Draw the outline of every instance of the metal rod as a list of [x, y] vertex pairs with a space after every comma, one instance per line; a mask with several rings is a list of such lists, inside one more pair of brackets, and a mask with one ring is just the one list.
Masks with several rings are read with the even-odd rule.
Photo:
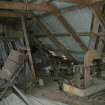
[[17, 93], [20, 97], [26, 104], [27, 105], [32, 105], [31, 101], [30, 103], [29, 101], [25, 95], [14, 85], [12, 87]]

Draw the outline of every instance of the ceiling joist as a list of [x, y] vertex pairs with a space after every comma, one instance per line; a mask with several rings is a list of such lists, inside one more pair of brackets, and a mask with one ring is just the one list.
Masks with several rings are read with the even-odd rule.
[[32, 11], [45, 12], [51, 12], [52, 11], [51, 8], [50, 9], [46, 2], [44, 3], [36, 4], [32, 3], [28, 3], [16, 2], [0, 1], [0, 9], [6, 10], [4, 9], [13, 10], [25, 10]]
[[105, 0], [60, 0], [58, 1], [64, 2], [73, 3], [81, 5], [86, 5], [86, 6], [94, 4], [99, 4], [103, 2]]
[[[50, 8], [47, 2], [44, 2], [39, 4], [29, 3], [15, 2], [1, 1], [0, 2], [0, 9], [4, 9], [5, 11], [5, 9], [12, 10], [27, 10], [31, 11], [46, 12], [52, 12], [52, 8]], [[68, 2], [72, 3], [71, 2], [83, 5], [95, 4], [99, 3], [98, 4], [103, 2], [103, 0], [60, 0], [60, 2], [63, 1]]]
[[28, 17], [32, 17], [32, 14], [28, 14], [28, 15], [24, 13], [12, 12], [5, 11], [1, 11], [0, 13], [0, 17], [12, 17], [10, 18], [14, 17], [12, 18], [19, 17], [23, 17], [21, 16]]
[[[52, 33], [53, 36], [58, 37], [65, 37], [69, 36], [68, 33]], [[37, 33], [36, 32], [35, 37], [40, 37], [38, 38], [43, 37], [48, 37], [48, 34], [46, 33], [39, 33], [41, 34]], [[93, 33], [87, 32], [83, 33], [77, 32], [79, 36], [89, 36]]]

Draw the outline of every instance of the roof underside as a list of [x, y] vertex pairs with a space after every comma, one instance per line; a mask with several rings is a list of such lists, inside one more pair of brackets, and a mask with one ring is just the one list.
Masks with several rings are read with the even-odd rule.
[[[80, 33], [84, 33], [84, 36], [83, 34], [81, 35], [82, 34], [79, 35], [81, 40], [83, 41], [86, 46], [89, 46], [90, 36], [89, 34], [85, 34], [85, 33], [89, 33], [91, 32], [91, 28], [92, 14], [91, 10], [88, 8], [84, 8], [86, 9], [80, 9], [82, 10], [75, 11], [64, 13], [62, 13], [65, 18], [66, 19], [68, 23], [70, 23], [75, 30], [76, 32]], [[70, 36], [57, 36], [56, 34], [56, 39], [63, 44], [66, 48], [66, 49], [74, 51], [73, 52], [73, 53], [70, 54], [74, 57], [76, 57], [74, 58], [80, 61], [82, 61], [83, 60], [84, 52], [76, 41]], [[48, 15], [50, 16], [48, 16], [41, 18], [43, 21], [47, 26], [49, 30], [53, 33], [57, 33], [62, 35], [63, 32], [63, 34], [67, 33], [64, 27], [59, 21], [56, 17], [57, 16]], [[49, 37], [41, 37], [40, 40], [43, 41], [44, 44], [49, 44], [55, 48], [53, 49], [56, 49], [53, 42], [51, 44], [51, 41], [47, 38]], [[58, 7], [63, 8], [62, 7], [62, 3], [61, 2], [61, 7], [60, 6], [60, 2], [58, 6], [58, 1], [57, 3]], [[66, 4], [64, 3], [63, 7], [66, 7], [66, 5], [69, 6]], [[78, 53], [74, 54], [74, 52], [78, 52], [82, 52], [80, 53]]]
[[[34, 23], [33, 27], [33, 31], [34, 31], [36, 36], [43, 44], [51, 46], [54, 50], [58, 50], [59, 49], [57, 45], [50, 39], [48, 34], [52, 34], [56, 41], [57, 39], [58, 43], [61, 43], [62, 45], [64, 49], [65, 47], [65, 50], [69, 51], [70, 55], [74, 57], [75, 59], [79, 61], [83, 61], [83, 58], [86, 51], [85, 48], [90, 48], [91, 36], [92, 29], [93, 15], [93, 10], [89, 7], [82, 8], [77, 4], [74, 2], [70, 2], [70, 0], [3, 0], [5, 1], [9, 1], [24, 2], [29, 2], [35, 4], [39, 4], [45, 2], [47, 2], [54, 6], [57, 10], [57, 14], [56, 13], [54, 14], [44, 12], [40, 12], [34, 11], [34, 14], [37, 15], [50, 32], [51, 33], [43, 32], [41, 29], [37, 24], [35, 25]], [[79, 0], [71, 0], [72, 1], [81, 1]], [[62, 54], [66, 56], [63, 52]], [[63, 2], [63, 1], [67, 1], [68, 2]], [[59, 15], [58, 17], [57, 15], [58, 13]], [[98, 30], [98, 27], [97, 29], [94, 30]], [[59, 10], [60, 12], [60, 13], [58, 12]], [[72, 29], [74, 30], [69, 30]], [[62, 17], [64, 18], [61, 18]], [[65, 22], [62, 22], [63, 21]]]

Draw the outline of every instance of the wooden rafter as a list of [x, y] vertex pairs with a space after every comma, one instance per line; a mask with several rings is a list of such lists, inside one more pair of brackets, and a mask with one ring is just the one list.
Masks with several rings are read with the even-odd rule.
[[103, 4], [105, 1], [103, 0], [60, 0], [66, 2], [68, 2], [72, 3], [70, 2], [75, 3], [83, 6], [87, 6], [86, 5], [90, 7], [91, 4], [93, 4], [91, 7], [94, 13], [98, 18], [103, 25], [104, 27], [105, 25], [105, 19], [104, 19], [102, 14], [101, 13], [100, 4]]
[[[91, 37], [92, 36], [96, 38], [97, 37], [98, 37], [104, 41], [105, 43], [105, 33], [101, 32], [96, 33], [94, 32], [88, 32], [86, 33], [77, 33], [81, 36], [90, 36]], [[50, 35], [48, 33], [44, 33], [40, 34], [36, 33], [35, 36], [37, 38], [41, 38], [48, 37]], [[57, 33], [52, 33], [53, 37], [65, 37], [70, 35], [63, 33], [65, 34]]]
[[67, 50], [64, 45], [57, 40], [49, 30], [45, 24], [44, 24], [42, 20], [41, 22], [41, 20], [37, 18], [38, 23], [40, 23], [40, 24], [43, 28], [43, 29], [47, 34], [48, 32], [48, 38], [55, 44], [57, 48], [61, 51], [71, 60], [73, 60], [77, 62], [77, 60], [69, 53], [71, 52]]
[[[47, 2], [38, 4], [30, 3], [15, 2], [1, 1], [0, 2], [0, 9], [4, 9], [5, 11], [5, 9], [12, 10], [28, 10], [32, 11], [47, 12], [52, 12], [52, 10], [47, 4]], [[84, 5], [89, 4], [97, 4], [98, 2], [98, 4], [103, 2], [103, 0], [60, 0], [59, 2], [63, 1], [68, 2], [72, 2]]]
[[32, 71], [33, 79], [36, 79], [36, 76], [34, 67], [32, 58], [31, 51], [28, 38], [27, 31], [25, 23], [24, 17], [21, 17], [21, 21], [23, 33], [26, 47], [27, 51], [27, 53], [29, 61], [30, 66]]
[[[68, 33], [52, 33], [53, 36], [58, 37], [62, 37], [69, 36]], [[40, 38], [41, 37], [48, 37], [48, 33], [39, 33], [41, 34], [37, 33], [36, 32], [35, 36]], [[84, 33], [77, 32], [79, 36], [89, 36], [93, 34], [90, 32], [82, 32]], [[99, 32], [98, 34], [100, 35]]]
[[[0, 9], [4, 9], [5, 11], [5, 9], [12, 10], [23, 10], [34, 11], [51, 13], [53, 11], [52, 8], [49, 7], [49, 5], [47, 5], [47, 2], [39, 4], [29, 3], [15, 2], [0, 1]], [[63, 9], [65, 10], [63, 11], [75, 10], [79, 8], [84, 8], [86, 6], [90, 6], [87, 4], [94, 3], [92, 4], [102, 3], [103, 0], [95, 0], [97, 1], [93, 0], [60, 0], [59, 2], [63, 1], [68, 2], [72, 2], [80, 4], [83, 4], [80, 6], [75, 6], [72, 8]]]
[[88, 50], [87, 46], [83, 43], [79, 36], [75, 31], [71, 25], [69, 24], [61, 13], [54, 5], [50, 4], [48, 4], [52, 9], [54, 12], [51, 14], [55, 15], [62, 24], [69, 34], [68, 35], [73, 37], [74, 39], [80, 46], [84, 51], [87, 51]]
[[92, 10], [95, 15], [99, 20], [105, 29], [105, 21], [104, 17], [102, 13], [102, 11], [99, 5], [94, 5], [96, 6], [92, 7]]
[[102, 0], [59, 0], [62, 2], [75, 3], [81, 5], [87, 5], [88, 6], [89, 5], [102, 3], [104, 1]]
[[4, 9], [5, 11], [5, 9], [12, 10], [24, 10], [33, 11], [46, 12], [51, 12], [52, 11], [50, 7], [49, 9], [49, 5], [48, 7], [47, 3], [36, 4], [32, 3], [28, 3], [16, 2], [10, 2], [4, 1], [0, 1], [0, 9]]
[[[104, 15], [102, 13], [102, 7], [99, 5], [94, 5], [92, 8], [93, 13], [100, 22], [100, 23], [104, 28], [105, 30], [105, 22]], [[92, 35], [99, 37], [96, 39], [100, 40], [99, 39], [103, 41], [104, 41], [105, 44], [105, 33], [101, 32], [101, 34], [97, 36], [97, 34], [95, 33]], [[100, 38], [100, 36], [101, 36], [101, 37]], [[96, 41], [96, 43], [97, 43], [97, 42]]]
[[[80, 5], [75, 5], [68, 7], [60, 9], [59, 9], [62, 13], [74, 11], [85, 8], [85, 7], [89, 7], [90, 8], [98, 4], [101, 5], [103, 4], [103, 0], [100, 0], [95, 2], [95, 1], [91, 3], [93, 4], [86, 4], [81, 1], [84, 1], [86, 0], [80, 0], [80, 1], [76, 0], [71, 0], [73, 1], [69, 0], [59, 0], [59, 2], [64, 2], [64, 1], [68, 3], [74, 2], [73, 3], [79, 4]], [[46, 12], [46, 13], [40, 15], [40, 16], [45, 17], [51, 14], [49, 13]], [[81, 4], [81, 2], [82, 2], [82, 3]]]
[[92, 34], [90, 34], [96, 38], [98, 37], [99, 38], [105, 43], [105, 36], [104, 32], [100, 32], [98, 33], [92, 32]]
[[30, 14], [26, 15], [28, 14], [16, 12], [11, 12], [3, 11], [1, 12], [0, 13], [0, 17], [23, 17], [21, 16], [28, 17], [32, 17], [32, 15]]

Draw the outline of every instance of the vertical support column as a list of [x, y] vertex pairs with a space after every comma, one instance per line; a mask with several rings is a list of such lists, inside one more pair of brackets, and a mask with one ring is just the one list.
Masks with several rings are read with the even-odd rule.
[[100, 39], [99, 38], [99, 43], [97, 47], [97, 50], [101, 52], [103, 52], [104, 46], [104, 42]]
[[91, 84], [91, 78], [90, 71], [90, 67], [88, 66], [89, 67], [85, 67], [84, 70], [84, 88], [86, 88], [90, 86]]
[[74, 79], [75, 83], [78, 88], [81, 88], [81, 76], [80, 71], [81, 65], [74, 65], [73, 71], [74, 70], [75, 70]]
[[36, 79], [36, 76], [34, 68], [33, 63], [31, 52], [29, 43], [28, 39], [27, 30], [26, 29], [24, 17], [21, 17], [22, 26], [23, 30], [24, 37], [27, 50], [27, 52], [29, 59], [30, 64], [33, 76], [33, 79]]
[[[94, 16], [94, 19], [91, 27], [92, 27], [91, 31], [94, 33], [97, 33], [99, 29], [99, 25], [100, 23], [98, 19]], [[98, 36], [92, 36], [91, 34], [90, 46], [89, 44], [91, 50], [92, 49], [96, 49], [98, 44], [98, 40], [96, 39], [100, 39], [96, 37]]]
[[91, 34], [89, 45], [89, 49], [95, 49], [95, 45], [97, 37], [96, 36], [92, 36]]

